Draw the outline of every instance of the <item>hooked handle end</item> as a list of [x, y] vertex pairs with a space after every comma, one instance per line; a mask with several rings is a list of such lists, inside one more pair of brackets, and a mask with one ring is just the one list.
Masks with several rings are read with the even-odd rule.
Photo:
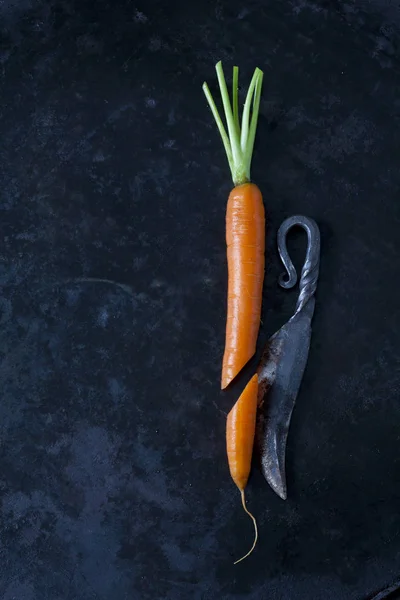
[[278, 250], [283, 264], [286, 270], [279, 278], [279, 284], [285, 289], [291, 289], [297, 282], [297, 274], [287, 249], [287, 236], [291, 228], [298, 226], [302, 227], [306, 231], [308, 240], [306, 256], [301, 275], [299, 286], [299, 294], [295, 314], [300, 311], [315, 293], [319, 274], [320, 250], [320, 234], [318, 226], [314, 220], [308, 217], [297, 215], [288, 218], [283, 222], [278, 231]]

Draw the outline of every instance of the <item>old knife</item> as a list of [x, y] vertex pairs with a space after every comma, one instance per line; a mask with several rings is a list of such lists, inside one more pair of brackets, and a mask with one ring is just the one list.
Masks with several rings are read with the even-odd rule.
[[285, 461], [286, 446], [291, 417], [307, 362], [311, 336], [311, 325], [315, 304], [315, 294], [319, 272], [320, 250], [320, 231], [314, 220], [303, 216], [293, 216], [283, 222], [278, 232], [278, 250], [288, 275], [282, 274], [279, 280], [280, 285], [287, 290], [291, 288], [297, 283], [297, 274], [287, 250], [286, 238], [289, 231], [296, 226], [302, 227], [307, 233], [308, 241], [306, 257], [300, 278], [298, 299], [294, 315], [267, 341], [258, 370], [259, 383], [258, 402], [259, 408], [257, 426], [257, 441], [260, 452], [262, 473], [273, 490], [284, 500], [287, 496]]

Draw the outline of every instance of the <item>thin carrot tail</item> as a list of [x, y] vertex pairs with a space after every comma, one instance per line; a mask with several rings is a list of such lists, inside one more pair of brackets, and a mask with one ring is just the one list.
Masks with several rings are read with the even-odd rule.
[[255, 535], [254, 541], [252, 546], [250, 550], [241, 558], [234, 562], [234, 564], [237, 564], [242, 561], [250, 555], [254, 549], [256, 545], [258, 538], [258, 530], [256, 520], [252, 513], [247, 509], [245, 501], [245, 495], [244, 490], [245, 489], [241, 490], [241, 495], [242, 505], [244, 510], [249, 516], [252, 519], [254, 527]]

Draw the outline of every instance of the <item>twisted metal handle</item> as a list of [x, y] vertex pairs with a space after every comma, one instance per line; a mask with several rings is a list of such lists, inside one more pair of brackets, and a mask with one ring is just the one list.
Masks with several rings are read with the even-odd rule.
[[286, 241], [287, 235], [291, 228], [297, 226], [301, 227], [306, 231], [308, 240], [306, 256], [301, 275], [299, 286], [299, 294], [294, 315], [298, 314], [314, 295], [316, 290], [319, 272], [320, 252], [320, 234], [318, 226], [314, 220], [304, 216], [296, 215], [285, 220], [280, 227], [278, 231], [278, 249], [282, 262], [287, 272], [288, 280], [284, 272], [279, 279], [279, 283], [283, 288], [288, 289], [292, 288], [297, 282], [297, 275], [296, 270], [288, 253]]

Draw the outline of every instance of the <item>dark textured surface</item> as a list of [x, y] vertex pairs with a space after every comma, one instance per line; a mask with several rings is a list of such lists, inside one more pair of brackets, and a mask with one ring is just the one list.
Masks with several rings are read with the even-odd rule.
[[[400, 145], [399, 10], [396, 2], [289, 1], [143, 2], [68, 0], [7, 0], [0, 3], [1, 54], [0, 157], [1, 260], [0, 543], [0, 595], [3, 600], [181, 599], [210, 600], [363, 600], [398, 578], [400, 566], [399, 350], [400, 308], [398, 287], [400, 204]], [[251, 370], [247, 369], [231, 392], [220, 394], [219, 383], [224, 336], [226, 277], [223, 216], [231, 182], [220, 142], [201, 92], [205, 77], [215, 90], [214, 63], [221, 58], [227, 67], [239, 62], [244, 85], [256, 64], [265, 70], [265, 85], [252, 175], [264, 192], [268, 219], [268, 268], [260, 346], [291, 315], [297, 294], [279, 290], [276, 279], [281, 270], [275, 247], [275, 233], [283, 218], [295, 213], [310, 215], [319, 223], [322, 239], [321, 269], [309, 362], [292, 421], [288, 445], [288, 501], [279, 501], [255, 469], [248, 488], [248, 503], [259, 519], [260, 542], [253, 556], [236, 567], [231, 563], [249, 547], [253, 533], [225, 464], [224, 418]], [[301, 262], [304, 239], [294, 236], [291, 250]]]

